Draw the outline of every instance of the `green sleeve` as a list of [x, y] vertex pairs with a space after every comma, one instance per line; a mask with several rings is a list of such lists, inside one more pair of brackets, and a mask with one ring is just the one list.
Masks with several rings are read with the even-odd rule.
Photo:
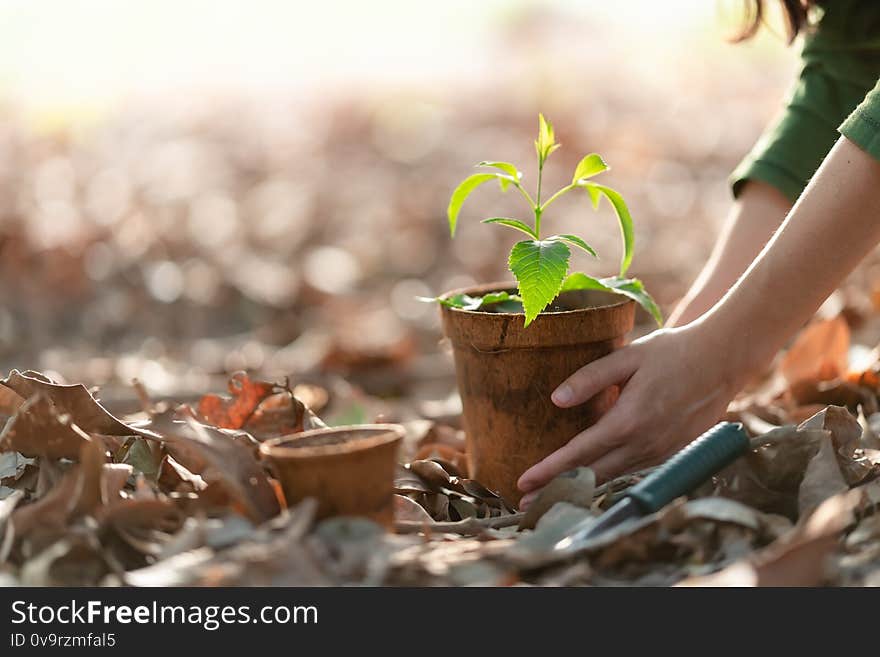
[[[839, 136], [838, 129], [841, 123], [857, 106], [880, 72], [875, 73], [871, 83], [844, 79], [836, 74], [839, 67], [829, 65], [818, 57], [813, 57], [804, 67], [790, 95], [789, 100], [781, 115], [761, 137], [752, 150], [734, 171], [731, 180], [734, 196], [738, 196], [747, 180], [760, 180], [778, 189], [792, 201], [797, 199]], [[841, 54], [834, 57], [838, 65]]]
[[876, 99], [872, 105], [864, 105], [854, 118], [847, 119], [880, 77], [880, 2], [876, 0], [827, 0], [818, 2], [821, 18], [805, 39], [801, 54], [802, 70], [779, 117], [762, 136], [731, 177], [734, 195], [738, 195], [747, 180], [761, 180], [780, 190], [792, 201], [797, 199], [839, 136], [838, 129], [846, 119], [843, 129], [871, 142], [877, 150], [876, 122], [880, 116]]
[[846, 137], [875, 158], [880, 160], [880, 82], [878, 82], [874, 89], [868, 94], [862, 102], [843, 123], [840, 127], [840, 133]]

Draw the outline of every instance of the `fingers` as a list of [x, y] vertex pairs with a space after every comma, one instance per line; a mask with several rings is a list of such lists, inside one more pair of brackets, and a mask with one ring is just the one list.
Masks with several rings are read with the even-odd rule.
[[526, 471], [517, 482], [518, 488], [524, 492], [529, 493], [543, 486], [559, 474], [581, 465], [588, 465], [616, 448], [628, 433], [624, 418], [626, 414], [616, 406], [595, 425], [582, 432], [573, 438], [565, 445]]
[[520, 500], [517, 508], [521, 511], [526, 511], [530, 505], [539, 494], [540, 490], [535, 490], [523, 496]]
[[631, 346], [614, 352], [579, 369], [556, 388], [551, 397], [554, 404], [562, 408], [566, 408], [582, 404], [603, 390], [626, 379], [633, 373], [637, 366], [637, 353]]
[[590, 466], [594, 471], [596, 475], [597, 481], [605, 482], [624, 474], [636, 471], [647, 464], [638, 454], [634, 454], [634, 450], [625, 447], [613, 450], [602, 457]]

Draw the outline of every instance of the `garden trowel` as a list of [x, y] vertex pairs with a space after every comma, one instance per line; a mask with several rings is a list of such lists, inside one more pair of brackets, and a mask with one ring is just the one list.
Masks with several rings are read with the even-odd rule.
[[553, 548], [554, 552], [575, 552], [591, 539], [605, 531], [628, 520], [655, 513], [675, 499], [690, 492], [719, 471], [747, 452], [749, 448], [748, 436], [741, 423], [722, 422], [714, 426], [681, 450], [643, 480], [626, 491], [625, 497], [597, 518], [587, 518], [573, 527], [566, 537], [558, 541]]

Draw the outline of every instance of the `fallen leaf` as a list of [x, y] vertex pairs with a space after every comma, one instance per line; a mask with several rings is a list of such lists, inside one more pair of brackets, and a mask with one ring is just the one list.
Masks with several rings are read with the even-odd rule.
[[591, 508], [596, 485], [595, 473], [589, 467], [581, 467], [562, 473], [555, 478], [542, 489], [531, 503], [519, 525], [519, 529], [533, 529], [542, 516], [558, 502], [566, 502], [585, 509]]
[[821, 504], [813, 514], [780, 539], [761, 551], [716, 573], [706, 576], [690, 578], [680, 582], [679, 586], [816, 586], [823, 583], [827, 575], [826, 560], [838, 545], [841, 534], [854, 521], [854, 514], [862, 500], [862, 493], [856, 489], [830, 498]]
[[878, 471], [871, 459], [866, 457], [862, 443], [863, 429], [857, 418], [850, 413], [845, 407], [829, 406], [810, 418], [801, 425], [800, 429], [823, 429], [829, 431], [834, 445], [835, 454], [842, 473], [850, 486], [856, 485], [874, 474]]
[[66, 414], [59, 416], [57, 407], [52, 404], [44, 393], [38, 392], [21, 405], [17, 412], [7, 423], [0, 435], [0, 451], [16, 451], [28, 457], [42, 457], [52, 459], [67, 458], [76, 459], [84, 442], [89, 441], [89, 436], [77, 426], [72, 424], [70, 416]]
[[203, 422], [220, 428], [239, 429], [244, 426], [262, 401], [277, 391], [276, 385], [272, 383], [252, 380], [245, 372], [240, 371], [233, 374], [228, 382], [229, 397], [211, 394], [204, 395], [198, 403], [197, 414]]
[[102, 502], [101, 478], [104, 461], [103, 449], [95, 443], [87, 442], [82, 447], [78, 463], [72, 466], [46, 494], [35, 502], [16, 508], [10, 519], [16, 533], [16, 540], [27, 539], [36, 545], [45, 547], [56, 538], [64, 534], [71, 521], [79, 516], [93, 512]]
[[822, 441], [819, 450], [809, 463], [799, 488], [798, 497], [798, 508], [800, 517], [807, 517], [822, 503], [827, 499], [845, 491], [849, 488], [841, 472], [836, 456], [835, 446], [830, 436]]
[[450, 476], [438, 463], [428, 460], [418, 460], [409, 464], [409, 469], [429, 485], [433, 489], [439, 488], [450, 484]]
[[235, 441], [231, 436], [217, 429], [200, 424], [182, 408], [179, 420], [173, 410], [154, 416], [150, 428], [171, 445], [181, 447], [184, 453], [195, 454], [205, 465], [199, 474], [209, 484], [217, 482], [239, 503], [247, 516], [258, 523], [279, 514], [280, 508], [267, 474], [258, 461], [254, 458], [251, 450]]
[[395, 521], [425, 522], [429, 525], [434, 523], [433, 519], [421, 505], [409, 498], [395, 493], [394, 498], [394, 515]]
[[108, 412], [89, 392], [82, 384], [67, 385], [57, 384], [38, 372], [12, 370], [5, 379], [0, 380], [0, 384], [12, 390], [25, 399], [29, 399], [41, 391], [56, 408], [59, 415], [66, 414], [70, 416], [70, 421], [85, 432], [118, 436], [139, 435], [140, 431], [127, 425]]
[[844, 375], [847, 371], [850, 340], [850, 331], [844, 317], [838, 316], [832, 319], [814, 321], [803, 330], [783, 357], [779, 365], [779, 372], [789, 384], [805, 381], [821, 381], [834, 379]]

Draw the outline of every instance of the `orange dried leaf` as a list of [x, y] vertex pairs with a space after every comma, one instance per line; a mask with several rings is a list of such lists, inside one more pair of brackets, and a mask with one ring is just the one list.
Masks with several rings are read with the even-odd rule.
[[277, 390], [275, 384], [261, 381], [254, 381], [244, 372], [235, 372], [228, 382], [228, 390], [232, 397], [228, 397], [212, 394], [204, 395], [199, 402], [197, 412], [201, 420], [208, 424], [221, 428], [232, 429], [240, 429], [246, 424], [262, 401], [271, 395]]
[[805, 328], [782, 359], [779, 368], [780, 373], [790, 385], [802, 381], [819, 381], [830, 380], [844, 375], [847, 369], [850, 340], [850, 330], [845, 320], [839, 316], [833, 319], [814, 322]]

